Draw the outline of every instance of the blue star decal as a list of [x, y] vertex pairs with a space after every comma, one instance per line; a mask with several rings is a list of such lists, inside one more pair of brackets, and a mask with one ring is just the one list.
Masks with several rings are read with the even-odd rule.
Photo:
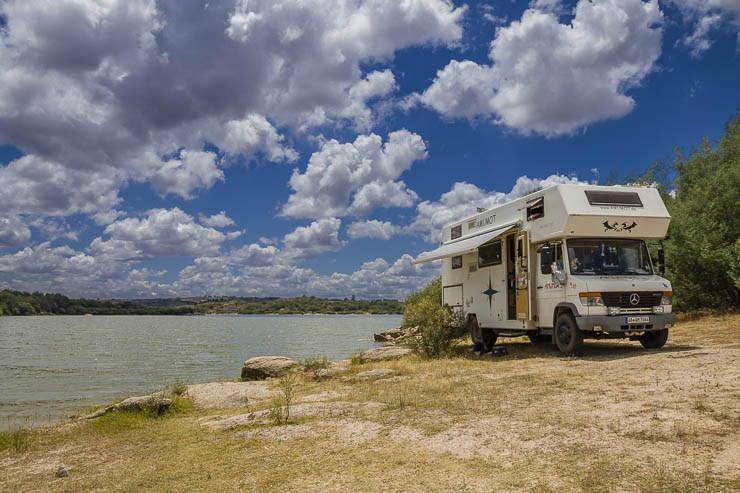
[[490, 275], [489, 276], [488, 288], [484, 291], [481, 293], [489, 297], [489, 310], [491, 310], [492, 306], [492, 301], [494, 297], [494, 296], [498, 291], [494, 289], [492, 283]]

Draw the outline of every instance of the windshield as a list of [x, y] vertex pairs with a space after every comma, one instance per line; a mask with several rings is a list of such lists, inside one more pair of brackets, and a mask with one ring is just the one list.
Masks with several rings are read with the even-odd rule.
[[653, 273], [648, 251], [644, 242], [640, 240], [618, 239], [575, 239], [567, 240], [568, 254], [571, 274], [584, 275], [648, 275]]

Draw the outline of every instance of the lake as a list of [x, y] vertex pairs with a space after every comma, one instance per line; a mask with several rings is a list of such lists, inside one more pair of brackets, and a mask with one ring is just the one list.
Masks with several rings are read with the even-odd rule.
[[104, 404], [116, 398], [149, 393], [179, 379], [191, 384], [239, 378], [243, 361], [251, 357], [263, 355], [287, 356], [300, 361], [310, 357], [324, 356], [333, 361], [349, 358], [356, 351], [378, 346], [372, 339], [373, 333], [400, 325], [401, 316], [392, 315], [310, 315], [304, 316], [211, 315], [207, 316], [52, 316], [0, 317], [0, 430], [16, 424], [28, 425], [54, 422], [87, 406]]

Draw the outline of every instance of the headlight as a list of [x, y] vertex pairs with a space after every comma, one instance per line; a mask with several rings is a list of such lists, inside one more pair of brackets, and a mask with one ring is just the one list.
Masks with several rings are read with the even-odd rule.
[[583, 292], [579, 293], [580, 301], [583, 306], [604, 306], [601, 296], [601, 293], [593, 292]]
[[667, 292], [663, 292], [660, 303], [662, 305], [672, 305], [672, 291], [665, 291]]

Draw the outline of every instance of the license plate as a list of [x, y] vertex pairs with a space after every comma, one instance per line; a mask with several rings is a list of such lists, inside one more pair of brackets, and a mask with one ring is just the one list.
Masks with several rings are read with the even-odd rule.
[[650, 317], [646, 316], [628, 316], [630, 317], [626, 317], [626, 320], [627, 324], [645, 324], [650, 322]]

